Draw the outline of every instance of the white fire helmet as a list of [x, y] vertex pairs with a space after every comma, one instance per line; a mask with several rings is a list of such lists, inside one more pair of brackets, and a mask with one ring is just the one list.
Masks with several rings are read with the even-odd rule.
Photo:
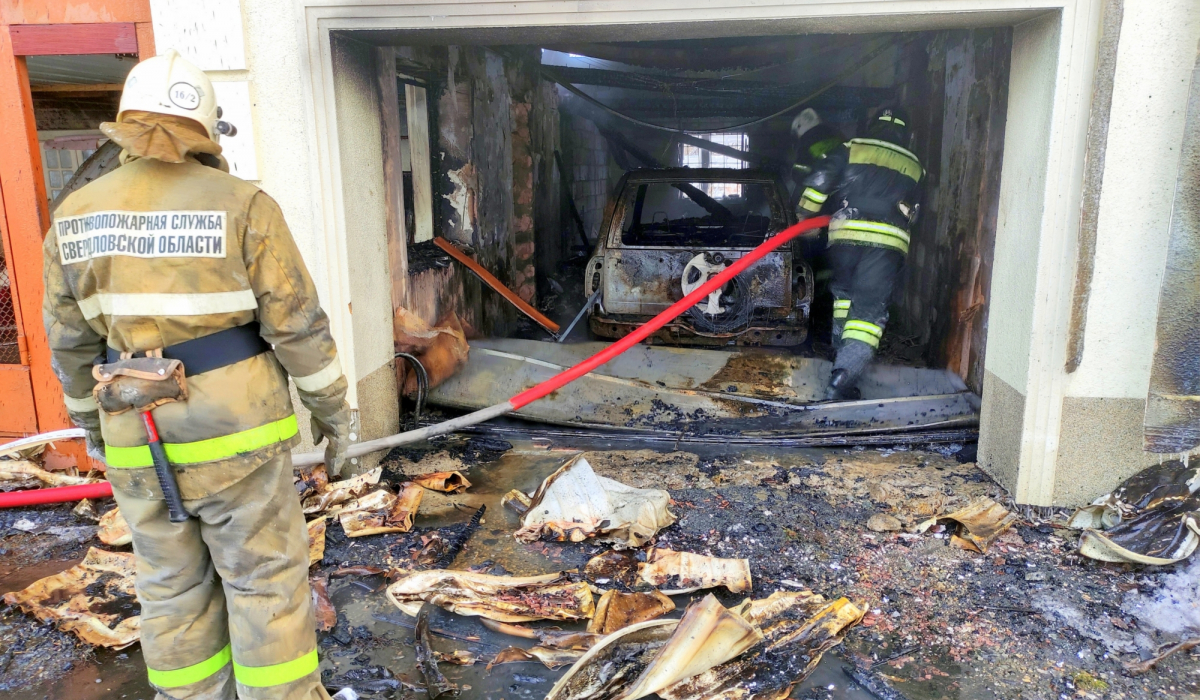
[[118, 121], [126, 111], [137, 110], [177, 116], [194, 120], [203, 126], [210, 138], [217, 140], [217, 123], [219, 114], [215, 93], [211, 82], [207, 75], [197, 67], [180, 56], [176, 50], [168, 49], [165, 53], [142, 61], [132, 68], [125, 82], [119, 105]]
[[820, 123], [820, 118], [816, 111], [811, 108], [807, 108], [794, 118], [791, 128], [797, 139], [801, 137], [807, 132]]

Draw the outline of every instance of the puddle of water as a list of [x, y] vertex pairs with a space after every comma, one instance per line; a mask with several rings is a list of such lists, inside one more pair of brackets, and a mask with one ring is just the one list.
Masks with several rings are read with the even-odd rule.
[[121, 652], [98, 650], [95, 655], [95, 661], [77, 665], [61, 678], [53, 682], [15, 691], [0, 691], [0, 700], [66, 699], [77, 700], [154, 700], [155, 694], [147, 681], [145, 668], [138, 645], [135, 645]]
[[0, 563], [0, 594], [22, 590], [40, 579], [60, 573], [80, 562], [83, 558], [64, 561], [46, 561], [23, 565], [8, 563]]

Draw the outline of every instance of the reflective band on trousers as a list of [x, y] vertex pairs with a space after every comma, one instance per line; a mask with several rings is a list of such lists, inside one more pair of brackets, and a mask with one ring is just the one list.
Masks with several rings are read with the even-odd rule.
[[835, 319], [840, 318], [847, 318], [851, 307], [851, 300], [845, 299], [836, 299], [832, 308], [834, 309], [833, 316]]
[[851, 320], [846, 322], [842, 334], [842, 340], [856, 340], [865, 343], [873, 348], [877, 348], [883, 332], [882, 328], [875, 324], [859, 320]]
[[234, 663], [234, 674], [238, 683], [251, 687], [268, 687], [288, 683], [299, 679], [317, 670], [318, 666], [318, 651], [314, 648], [311, 652], [291, 661], [266, 666], [252, 667]]
[[909, 248], [910, 237], [908, 232], [898, 227], [882, 223], [862, 220], [844, 219], [833, 221], [829, 228], [829, 242], [844, 241], [897, 249], [906, 254]]
[[[173, 465], [192, 464], [227, 459], [245, 453], [254, 451], [288, 439], [298, 434], [298, 423], [294, 414], [283, 419], [254, 428], [229, 435], [190, 443], [164, 443], [167, 458]], [[136, 468], [153, 466], [153, 460], [148, 446], [128, 447], [116, 447], [106, 444], [105, 450], [107, 466], [117, 468]]]
[[160, 688], [177, 688], [200, 682], [217, 673], [232, 661], [231, 646], [227, 645], [211, 657], [196, 664], [175, 670], [163, 671], [147, 668], [148, 679], [154, 685]]

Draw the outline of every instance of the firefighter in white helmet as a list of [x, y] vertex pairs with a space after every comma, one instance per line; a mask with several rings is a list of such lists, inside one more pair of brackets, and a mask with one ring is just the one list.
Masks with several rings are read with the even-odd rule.
[[[292, 481], [290, 450], [300, 439], [287, 384], [289, 374], [311, 416], [314, 440], [327, 440], [326, 465], [332, 475], [341, 469], [349, 431], [347, 384], [315, 288], [276, 202], [255, 186], [230, 175], [217, 141], [223, 126], [212, 85], [205, 74], [172, 50], [136, 65], [127, 79], [116, 123], [102, 124], [101, 131], [123, 148], [120, 167], [68, 196], [56, 210], [45, 243], [44, 321], [71, 418], [88, 432], [91, 447], [103, 450], [116, 500], [134, 535], [143, 655], [159, 699], [328, 699], [320, 682], [309, 588], [306, 528]], [[93, 363], [159, 353], [183, 361], [187, 399], [155, 407], [152, 415], [176, 476], [188, 519], [171, 523], [152, 464], [146, 429], [136, 411], [109, 416], [93, 399]]]

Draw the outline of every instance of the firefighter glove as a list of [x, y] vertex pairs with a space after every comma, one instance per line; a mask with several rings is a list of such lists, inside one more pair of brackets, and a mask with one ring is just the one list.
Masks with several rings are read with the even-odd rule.
[[346, 461], [346, 452], [350, 439], [350, 416], [348, 406], [328, 417], [321, 417], [314, 413], [311, 418], [311, 427], [314, 444], [320, 444], [322, 440], [326, 440], [325, 451], [325, 463], [328, 474], [332, 477], [339, 476]]
[[102, 435], [98, 410], [73, 410], [68, 406], [68, 415], [73, 423], [84, 430], [87, 454], [94, 459], [105, 461], [104, 439]]

